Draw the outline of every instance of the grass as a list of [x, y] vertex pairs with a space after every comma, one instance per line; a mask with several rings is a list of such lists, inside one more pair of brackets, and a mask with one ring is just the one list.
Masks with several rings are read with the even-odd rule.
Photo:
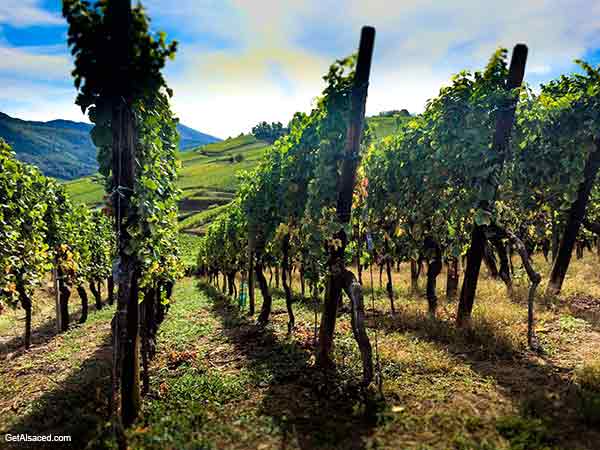
[[[222, 198], [219, 194], [225, 191], [230, 193], [235, 191], [238, 182], [237, 175], [240, 170], [250, 169], [256, 165], [267, 147], [266, 143], [257, 140], [251, 135], [243, 135], [238, 137], [200, 147], [180, 154], [182, 165], [178, 186], [184, 191], [183, 200], [192, 197], [200, 192]], [[85, 177], [77, 180], [65, 183], [67, 190], [74, 201], [94, 205], [101, 204], [105, 188], [92, 177]], [[239, 155], [244, 159], [238, 162], [230, 162], [230, 158]]]
[[198, 212], [192, 214], [187, 217], [179, 222], [179, 226], [180, 230], [193, 230], [197, 231], [201, 229], [199, 228], [209, 223], [226, 209], [228, 205], [220, 205]]
[[[110, 321], [115, 308], [106, 306], [98, 312], [91, 306], [87, 322], [83, 326], [75, 323], [79, 316], [78, 305], [79, 300], [76, 294], [71, 297], [71, 329], [66, 333], [58, 335], [55, 330], [52, 303], [43, 293], [37, 299], [33, 327], [33, 347], [28, 351], [22, 351], [22, 321], [16, 328], [0, 330], [0, 359], [4, 360], [0, 368], [0, 430], [11, 430], [15, 433], [64, 434], [72, 436], [74, 442], [88, 441], [95, 432], [103, 427], [105, 419], [98, 411], [106, 411], [110, 384]], [[31, 448], [20, 443], [18, 448]], [[18, 319], [19, 311], [13, 315]], [[67, 448], [81, 448], [76, 445]]]
[[194, 268], [197, 262], [198, 247], [200, 242], [200, 237], [192, 234], [183, 233], [179, 233], [178, 237], [181, 253], [181, 258], [183, 262], [185, 267], [190, 270]]
[[245, 147], [249, 145], [259, 143], [259, 142], [253, 135], [249, 134], [244, 134], [234, 138], [229, 138], [225, 140], [218, 142], [213, 143], [200, 147], [199, 151], [204, 154], [209, 155], [220, 154]]
[[[410, 295], [408, 266], [393, 274], [398, 312], [391, 318], [388, 301], [375, 273], [374, 310], [367, 294], [367, 324], [372, 344], [377, 340], [385, 401], [373, 390], [360, 390], [361, 362], [346, 312], [338, 317], [334, 347], [335, 371], [325, 373], [315, 366], [313, 334], [313, 301], [297, 298], [295, 305], [297, 328], [293, 336], [287, 336], [287, 318], [281, 291], [273, 287], [275, 299], [271, 323], [264, 330], [214, 287], [188, 277], [176, 285], [172, 306], [159, 332], [157, 356], [151, 367], [151, 390], [144, 400], [142, 417], [126, 432], [130, 449], [340, 449], [400, 448], [405, 449], [595, 449], [599, 438], [598, 425], [600, 375], [597, 350], [600, 339], [600, 329], [592, 319], [572, 310], [566, 299], [597, 292], [598, 280], [583, 286], [579, 281], [600, 268], [595, 256], [587, 254], [583, 260], [574, 260], [565, 285], [565, 294], [557, 299], [536, 298], [537, 332], [546, 352], [540, 355], [529, 351], [526, 344], [526, 287], [518, 284], [512, 298], [508, 298], [501, 283], [488, 277], [483, 269], [471, 331], [457, 331], [454, 326], [456, 303], [445, 301], [440, 291], [440, 313], [436, 319], [428, 318], [422, 292]], [[0, 433], [13, 432], [72, 434], [74, 448], [115, 448], [106, 422], [107, 400], [110, 384], [110, 307], [91, 314], [88, 322], [63, 334], [40, 340], [44, 311], [51, 311], [51, 299], [40, 298], [41, 310], [35, 314], [34, 346], [29, 352], [12, 351], [8, 364], [1, 365], [0, 376], [9, 383], [0, 383]], [[194, 236], [184, 236], [187, 259], [193, 261]], [[549, 269], [541, 257], [534, 261], [543, 274]], [[298, 293], [298, 279], [293, 278], [293, 289]]]
[[65, 182], [64, 185], [72, 200], [76, 203], [83, 203], [91, 206], [95, 206], [101, 203], [105, 193], [104, 186], [93, 177], [84, 177], [73, 181]]
[[[396, 117], [374, 116], [367, 119], [369, 127], [373, 134], [375, 140], [379, 140], [389, 135], [396, 133], [399, 127]], [[408, 119], [402, 117], [400, 120], [403, 121]]]

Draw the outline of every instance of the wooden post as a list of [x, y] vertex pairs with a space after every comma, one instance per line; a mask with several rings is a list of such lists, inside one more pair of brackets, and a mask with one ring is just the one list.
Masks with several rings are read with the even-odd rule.
[[[363, 383], [367, 384], [371, 382], [373, 375], [373, 370], [371, 346], [364, 325], [364, 307], [361, 287], [356, 280], [352, 272], [345, 268], [344, 253], [348, 238], [342, 228], [336, 235], [342, 244], [337, 248], [330, 248], [329, 273], [319, 336], [319, 346], [317, 356], [319, 364], [325, 367], [331, 366], [333, 362], [330, 355], [332, 347], [336, 319], [337, 305], [344, 290], [352, 301], [352, 328], [360, 349], [363, 365]], [[363, 131], [366, 101], [375, 35], [375, 29], [371, 27], [362, 27], [357, 63], [351, 97], [351, 109], [347, 132], [340, 178], [338, 182], [337, 211], [338, 220], [343, 224], [350, 223], [352, 200], [356, 177], [356, 171], [360, 157], [360, 145]]]
[[560, 291], [570, 262], [571, 256], [581, 224], [585, 217], [586, 209], [593, 186], [600, 168], [600, 139], [594, 139], [590, 152], [585, 164], [584, 171], [584, 178], [579, 187], [576, 200], [572, 205], [570, 209], [562, 238], [560, 242], [556, 256], [554, 260], [548, 284], [546, 290], [546, 295], [557, 295]]
[[131, 237], [128, 231], [128, 226], [135, 214], [131, 207], [131, 200], [135, 184], [135, 144], [136, 140], [130, 88], [129, 59], [129, 44], [132, 19], [131, 0], [110, 1], [111, 15], [111, 32], [115, 58], [115, 68], [112, 81], [112, 117], [111, 124], [113, 136], [112, 149], [112, 202], [115, 209], [118, 256], [117, 263], [114, 268], [118, 284], [117, 307], [113, 324], [113, 397], [115, 406], [124, 426], [130, 426], [138, 416], [141, 402], [139, 360], [140, 354], [138, 287], [138, 267], [136, 259], [127, 249]]
[[[473, 307], [479, 274], [486, 242], [485, 226], [479, 225], [474, 225], [471, 238], [470, 248], [467, 255], [467, 262], [464, 274], [464, 278], [460, 296], [457, 318], [457, 327], [470, 326], [471, 313]], [[516, 107], [518, 98], [514, 97], [508, 105], [499, 105], [505, 107], [497, 114], [496, 128], [493, 140], [492, 151], [498, 154], [500, 172], [503, 165], [509, 143], [510, 132], [513, 125]], [[509, 69], [506, 86], [506, 90], [512, 90], [521, 86], [524, 76], [528, 50], [526, 45], [518, 44], [514, 48]], [[492, 206], [485, 203], [479, 206], [486, 209]], [[494, 190], [497, 191], [497, 182], [490, 179], [489, 183], [495, 183]]]

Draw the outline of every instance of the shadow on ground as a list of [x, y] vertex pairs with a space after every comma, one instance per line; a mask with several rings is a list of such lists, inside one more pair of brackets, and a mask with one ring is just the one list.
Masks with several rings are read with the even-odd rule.
[[[32, 340], [30, 349], [46, 344], [59, 334], [56, 327], [56, 317], [51, 317], [46, 320], [34, 326], [31, 331]], [[4, 343], [0, 342], [0, 359], [11, 353], [15, 353], [10, 358], [14, 358], [25, 352], [23, 333], [10, 339]], [[75, 310], [72, 309], [73, 304], [71, 303], [71, 310], [69, 314], [69, 321], [70, 325], [77, 324], [81, 314], [81, 305]], [[93, 314], [96, 310], [94, 304], [89, 305], [89, 314]], [[22, 332], [24, 329], [24, 322], [19, 322], [23, 324]], [[107, 303], [103, 303], [103, 306], [107, 306]]]
[[[95, 352], [82, 363], [81, 367], [38, 399], [34, 401], [30, 407], [31, 411], [6, 432], [14, 435], [24, 433], [31, 435], [67, 435], [71, 437], [71, 443], [56, 443], [44, 444], [49, 448], [73, 449], [94, 448], [101, 448], [103, 434], [108, 437], [108, 433], [103, 433], [108, 416], [109, 407], [107, 402], [110, 397], [111, 379], [112, 347], [109, 334]], [[5, 442], [3, 437], [2, 442], [7, 449], [35, 449], [46, 448], [43, 444], [37, 443], [28, 445], [22, 442], [12, 444]], [[93, 443], [91, 447], [87, 446], [89, 441]]]
[[556, 442], [564, 448], [578, 448], [595, 449], [600, 441], [600, 412], [593, 404], [591, 410], [586, 410], [586, 405], [593, 393], [582, 391], [572, 380], [572, 370], [557, 365], [546, 354], [539, 355], [514, 346], [513, 341], [500, 330], [484, 322], [473, 325], [473, 329], [466, 331], [457, 330], [453, 322], [430, 318], [424, 313], [401, 311], [394, 317], [386, 316], [381, 320], [385, 333], [400, 333], [409, 332], [448, 351], [453, 355], [469, 365], [471, 369], [483, 376], [493, 378], [504, 393], [510, 397], [519, 408], [519, 414], [526, 419], [539, 419], [544, 422]]
[[[297, 446], [303, 449], [338, 448], [357, 450], [366, 448], [366, 438], [376, 426], [376, 403], [369, 395], [367, 402], [356, 379], [345, 377], [336, 371], [325, 373], [309, 362], [313, 352], [313, 335], [310, 329], [298, 331], [293, 339], [279, 338], [270, 327], [262, 328], [256, 325], [248, 318], [241, 316], [239, 310], [231, 301], [212, 286], [199, 282], [198, 288], [213, 299], [212, 310], [221, 322], [223, 335], [247, 361], [247, 367], [253, 371], [253, 379], [258, 380], [258, 385], [265, 388], [259, 408], [259, 413], [271, 417], [283, 433], [282, 449]], [[285, 312], [274, 310], [273, 314], [280, 314]]]

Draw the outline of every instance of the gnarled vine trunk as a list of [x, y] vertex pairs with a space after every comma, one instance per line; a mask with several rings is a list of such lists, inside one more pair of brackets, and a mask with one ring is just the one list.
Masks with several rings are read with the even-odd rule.
[[59, 296], [60, 313], [61, 319], [61, 331], [64, 332], [68, 330], [69, 326], [69, 310], [68, 306], [69, 300], [71, 294], [71, 290], [65, 281], [63, 273], [59, 269], [58, 274]]
[[29, 349], [31, 345], [31, 335], [32, 313], [32, 303], [31, 299], [26, 290], [24, 281], [21, 276], [17, 276], [16, 288], [19, 295], [19, 299], [21, 306], [25, 312], [25, 320], [24, 341], [25, 349]]
[[235, 276], [236, 272], [234, 271], [229, 271], [231, 272], [227, 272], [226, 276], [227, 292], [230, 297], [235, 297], [235, 290], [236, 292], [235, 284]]
[[112, 275], [107, 278], [107, 286], [108, 296], [107, 300], [109, 305], [113, 305], [114, 303], [114, 280], [112, 276]]
[[459, 278], [459, 262], [458, 258], [450, 257], [447, 261], [447, 271], [446, 292], [446, 296], [448, 300], [452, 300], [456, 299], [457, 292], [458, 288]]
[[498, 240], [507, 236], [511, 243], [516, 249], [521, 259], [531, 284], [528, 295], [528, 344], [531, 349], [538, 350], [537, 343], [533, 341], [535, 337], [534, 326], [534, 306], [535, 294], [537, 287], [541, 281], [541, 276], [534, 269], [528, 252], [523, 242], [513, 233], [507, 230], [500, 229], [499, 227], [494, 226], [495, 236]]
[[76, 289], [81, 300], [82, 307], [81, 316], [79, 322], [81, 324], [86, 322], [88, 315], [88, 298], [87, 293], [82, 285], [78, 285]]
[[358, 282], [362, 285], [363, 281], [362, 278], [362, 266], [361, 262], [362, 248], [362, 241], [361, 236], [358, 224], [353, 227], [354, 242], [355, 241], [357, 246], [356, 257], [356, 264], [358, 276]]
[[286, 302], [286, 307], [288, 315], [288, 333], [292, 333], [295, 327], [295, 320], [292, 303], [293, 303], [292, 294], [290, 286], [288, 281], [289, 265], [289, 247], [290, 249], [289, 234], [283, 237], [282, 250], [283, 257], [282, 264], [282, 283], [285, 294]]
[[428, 264], [426, 294], [428, 305], [429, 313], [431, 317], [435, 317], [437, 308], [436, 282], [442, 268], [442, 263], [441, 250], [440, 245], [428, 236], [425, 240], [425, 247], [433, 253], [428, 262]]
[[595, 240], [596, 250], [597, 255], [600, 259], [600, 223], [594, 223], [584, 218], [582, 222], [585, 228], [597, 235], [596, 236]]
[[386, 269], [387, 277], [386, 290], [388, 294], [388, 297], [390, 301], [390, 305], [392, 314], [395, 314], [394, 295], [392, 279], [392, 267], [391, 258], [388, 257], [386, 261]]
[[305, 280], [304, 267], [304, 263], [302, 263], [299, 273], [300, 278], [301, 296], [304, 297], [305, 297]]
[[265, 325], [268, 323], [272, 307], [272, 297], [269, 291], [269, 288], [263, 270], [263, 266], [261, 262], [258, 257], [255, 266], [255, 272], [257, 281], [263, 298], [263, 302], [261, 307], [261, 311], [257, 321], [259, 325]]
[[89, 283], [90, 290], [95, 300], [95, 304], [96, 310], [98, 310], [102, 309], [102, 300], [101, 289], [102, 287], [101, 280], [90, 280]]
[[411, 275], [411, 294], [416, 294], [418, 291], [418, 282], [421, 270], [422, 265], [421, 264], [421, 260], [420, 258], [417, 260], [411, 259], [410, 263]]
[[512, 284], [511, 273], [509, 263], [509, 258], [506, 250], [506, 246], [501, 242], [503, 241], [495, 235], [490, 238], [490, 242], [494, 247], [497, 251], [500, 262], [500, 266], [498, 274], [507, 287], [507, 292], [509, 296], [512, 295]]
[[484, 246], [483, 260], [488, 270], [488, 272], [491, 278], [494, 279], [498, 278], [498, 274], [499, 275], [495, 257], [489, 243], [486, 242]]
[[144, 290], [143, 299], [140, 305], [140, 331], [142, 364], [142, 394], [146, 395], [149, 391], [149, 362], [154, 356], [156, 352], [156, 335], [158, 330], [158, 326], [165, 314], [159, 314], [159, 307], [160, 297], [158, 288], [149, 287]]
[[576, 248], [576, 257], [578, 260], [583, 258], [584, 254], [584, 246], [582, 242], [581, 241], [577, 241], [575, 246]]
[[254, 273], [254, 252], [250, 250], [249, 253], [249, 258], [248, 281], [248, 287], [249, 309], [248, 314], [252, 317], [255, 313], [255, 296]]

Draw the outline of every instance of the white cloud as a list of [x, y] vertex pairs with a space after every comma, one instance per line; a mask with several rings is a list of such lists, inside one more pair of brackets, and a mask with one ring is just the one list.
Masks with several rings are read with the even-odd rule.
[[241, 31], [244, 26], [244, 21], [235, 7], [227, 0], [179, 0], [175, 1], [163, 0], [146, 0], [142, 2], [152, 20], [153, 26], [159, 28], [168, 25], [172, 27], [175, 23], [178, 31], [184, 31], [187, 37], [193, 39], [194, 35], [203, 38], [208, 34], [224, 40], [241, 43], [242, 39]]
[[312, 100], [322, 89], [323, 83], [319, 75], [326, 71], [330, 61], [299, 49], [259, 48], [244, 49], [234, 52], [217, 52], [199, 57], [194, 49], [183, 46], [177, 63], [182, 67], [167, 79], [175, 92], [173, 102], [174, 109], [184, 124], [221, 137], [248, 132], [253, 125], [262, 120], [286, 122], [298, 110], [308, 111], [312, 106]]
[[0, 92], [0, 111], [20, 119], [44, 121], [56, 119], [64, 119], [78, 121], [87, 121], [79, 107], [74, 104], [75, 90], [66, 86], [57, 86], [46, 83], [20, 79], [12, 77], [0, 76], [0, 84], [3, 88]]
[[[239, 49], [215, 52], [197, 51], [182, 45], [178, 58], [176, 76], [168, 77], [176, 92], [174, 104], [183, 121], [201, 129], [221, 135], [246, 131], [258, 120], [288, 120], [294, 110], [307, 110], [322, 88], [321, 77], [334, 58], [344, 56], [356, 48], [360, 26], [368, 23], [377, 27], [376, 45], [367, 111], [372, 114], [384, 109], [407, 108], [412, 111], [421, 111], [427, 99], [436, 95], [440, 87], [452, 74], [464, 68], [480, 69], [498, 46], [511, 48], [515, 43], [526, 42], [530, 49], [527, 73], [536, 80], [569, 68], [573, 60], [600, 41], [600, 2], [589, 0], [506, 0], [502, 2], [482, 2], [478, 0], [412, 0], [393, 2], [386, 0], [314, 0], [285, 2], [270, 0], [231, 0], [224, 9], [237, 11], [230, 20], [226, 15], [211, 23], [209, 29], [226, 30], [244, 45]], [[267, 66], [269, 62], [277, 63], [289, 83], [292, 92], [282, 89], [270, 76]], [[203, 14], [202, 8], [195, 9], [187, 0], [187, 21]], [[154, 0], [157, 13], [168, 10]]]
[[[288, 0], [145, 0], [154, 29], [169, 28], [181, 32], [180, 48], [175, 61], [167, 64], [167, 79], [175, 91], [173, 105], [182, 122], [203, 131], [224, 137], [246, 131], [259, 120], [279, 120], [285, 123], [296, 110], [309, 110], [323, 86], [321, 78], [334, 58], [345, 56], [356, 49], [361, 24], [370, 24], [378, 28], [367, 110], [370, 115], [381, 110], [406, 108], [412, 111], [421, 111], [427, 99], [437, 94], [441, 85], [458, 69], [480, 69], [498, 46], [510, 47], [519, 42], [528, 44], [530, 51], [526, 77], [537, 81], [546, 79], [570, 68], [573, 60], [600, 44], [600, 0], [505, 0], [501, 2], [474, 0]], [[45, 48], [13, 49], [0, 46], [0, 74], [16, 73], [70, 83], [71, 61], [67, 55]], [[0, 0], [0, 24], [11, 8], [31, 11], [26, 21], [55, 21], [59, 19], [40, 10], [35, 0]], [[69, 105], [76, 94], [72, 89], [54, 111], [64, 107], [64, 116], [77, 109]], [[53, 113], [51, 108], [40, 107], [30, 112], [38, 116]], [[11, 23], [19, 23], [14, 16]]]
[[6, 24], [18, 27], [24, 27], [34, 25], [47, 25], [60, 24], [64, 23], [60, 16], [50, 13], [41, 8], [39, 0], [2, 0], [0, 3], [0, 24]]
[[57, 46], [15, 47], [4, 46], [0, 44], [0, 74], [12, 74], [20, 78], [24, 78], [46, 80], [59, 80], [63, 81], [67, 80], [72, 69], [72, 63], [70, 58], [65, 54], [57, 53]]

